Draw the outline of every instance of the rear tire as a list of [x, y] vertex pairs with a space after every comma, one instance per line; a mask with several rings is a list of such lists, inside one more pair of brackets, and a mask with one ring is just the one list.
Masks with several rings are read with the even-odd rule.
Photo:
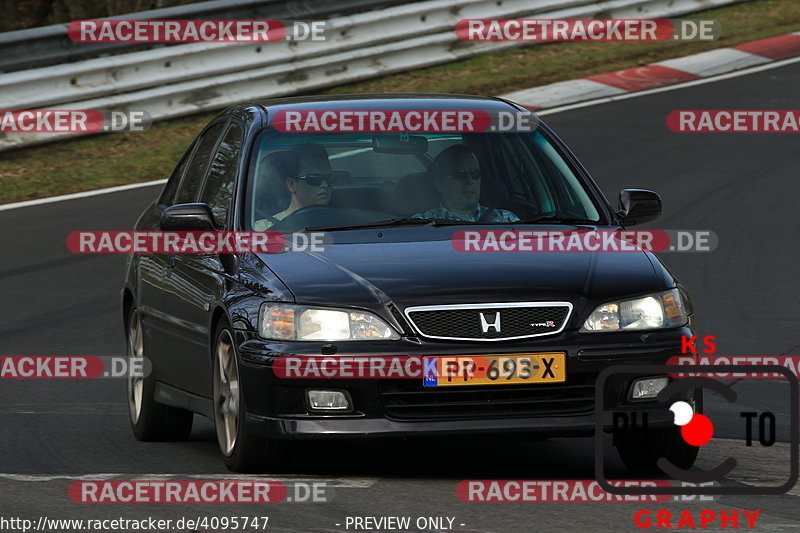
[[268, 440], [249, 429], [247, 422], [247, 409], [239, 375], [239, 359], [232, 330], [224, 318], [218, 325], [215, 336], [212, 377], [212, 393], [214, 420], [218, 443], [227, 467], [234, 472], [257, 473], [267, 471], [275, 472], [282, 458], [283, 443]]
[[[127, 383], [129, 414], [133, 434], [139, 441], [182, 441], [187, 439], [191, 433], [193, 418], [193, 412], [159, 403], [154, 400], [155, 380], [155, 369], [151, 368], [149, 375], [142, 377], [138, 377], [128, 374]], [[126, 331], [127, 341], [127, 351], [129, 362], [133, 359], [144, 358], [143, 336], [139, 312], [135, 307], [129, 312]], [[129, 363], [128, 368], [133, 368]]]

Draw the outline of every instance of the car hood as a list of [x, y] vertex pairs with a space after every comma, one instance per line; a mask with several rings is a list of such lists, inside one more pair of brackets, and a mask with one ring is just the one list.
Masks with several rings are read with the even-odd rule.
[[395, 241], [352, 242], [328, 245], [324, 252], [292, 252], [259, 256], [293, 293], [297, 303], [307, 303], [380, 309], [391, 301], [401, 309], [413, 305], [567, 300], [574, 304], [581, 300], [609, 299], [661, 290], [674, 286], [674, 280], [655, 258], [644, 252], [562, 253], [469, 253], [457, 251], [449, 238], [409, 242]]

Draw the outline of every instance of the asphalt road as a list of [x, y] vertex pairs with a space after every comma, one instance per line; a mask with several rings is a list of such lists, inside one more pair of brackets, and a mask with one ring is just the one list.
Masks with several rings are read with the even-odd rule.
[[[467, 441], [305, 446], [293, 449], [293, 473], [280, 479], [317, 479], [337, 487], [332, 503], [256, 505], [80, 505], [69, 500], [66, 487], [77, 478], [133, 479], [148, 475], [181, 479], [190, 474], [227, 480], [210, 424], [198, 418], [191, 440], [185, 443], [138, 443], [128, 428], [123, 381], [111, 380], [1, 380], [0, 385], [0, 517], [113, 518], [250, 515], [270, 517], [268, 531], [344, 531], [347, 516], [385, 516], [452, 517], [454, 530], [503, 532], [567, 530], [613, 531], [636, 528], [631, 517], [638, 510], [761, 509], [757, 529], [794, 530], [800, 525], [800, 492], [771, 497], [725, 496], [713, 502], [469, 504], [455, 497], [455, 484], [462, 479], [590, 479], [594, 476], [592, 446], [589, 439], [505, 442]], [[800, 64], [796, 64], [722, 81], [549, 115], [545, 118], [580, 157], [612, 200], [623, 187], [651, 188], [662, 195], [666, 212], [652, 228], [713, 230], [720, 244], [714, 253], [663, 254], [667, 266], [683, 281], [693, 296], [701, 334], [717, 336], [719, 354], [754, 355], [800, 355], [800, 319], [797, 311], [800, 217], [798, 213], [798, 140], [796, 134], [679, 134], [668, 131], [664, 118], [673, 109], [792, 109], [800, 107]], [[148, 188], [0, 212], [2, 255], [0, 267], [0, 355], [120, 355], [124, 353], [119, 301], [123, 263], [120, 256], [72, 256], [65, 246], [66, 234], [77, 229], [127, 229], [158, 189]], [[786, 444], [750, 451], [751, 475], [727, 480], [723, 484], [778, 482], [786, 478]], [[772, 408], [782, 425], [789, 419], [785, 387], [769, 379], [736, 383], [745, 405]], [[737, 446], [740, 451], [741, 421], [712, 397], [709, 410], [725, 440], [701, 456], [700, 466], [713, 466]], [[608, 453], [608, 476], [626, 476], [613, 451]]]

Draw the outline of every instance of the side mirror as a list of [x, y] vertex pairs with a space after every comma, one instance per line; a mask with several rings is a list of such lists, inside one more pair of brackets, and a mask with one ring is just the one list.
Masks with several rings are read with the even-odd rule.
[[623, 189], [619, 195], [619, 210], [617, 214], [620, 218], [623, 226], [631, 226], [648, 222], [654, 220], [660, 216], [662, 212], [662, 204], [660, 196], [656, 193], [649, 190], [635, 189]]
[[188, 203], [171, 206], [163, 211], [160, 218], [160, 227], [162, 231], [213, 231], [216, 229], [214, 224], [213, 215], [208, 205], [201, 203]]

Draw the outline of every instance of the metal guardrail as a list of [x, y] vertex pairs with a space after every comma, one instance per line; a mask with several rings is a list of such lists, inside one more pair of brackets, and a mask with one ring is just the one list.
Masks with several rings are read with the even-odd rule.
[[[587, 0], [431, 0], [330, 19], [328, 23], [333, 38], [327, 42], [225, 43], [199, 43], [185, 44], [9, 74], [0, 76], [0, 109], [44, 108], [73, 109], [144, 109], [155, 120], [177, 117], [217, 109], [239, 102], [294, 94], [446, 62], [529, 43], [511, 42], [466, 42], [458, 39], [454, 30], [457, 21], [466, 18], [515, 18], [529, 16], [541, 18], [666, 18], [743, 0], [608, 0], [599, 2]], [[0, 150], [40, 143], [77, 135], [73, 133], [27, 133], [0, 135]]]
[[[186, 20], [209, 19], [324, 19], [406, 3], [402, 0], [297, 0], [293, 1], [279, 0], [215, 0], [139, 12], [105, 18], [109, 20]], [[81, 43], [71, 41], [67, 36], [67, 24], [57, 24], [41, 27], [0, 33], [0, 72], [9, 72], [73, 62], [111, 54], [126, 53], [153, 48], [176, 46], [157, 43]]]
[[[332, 40], [323, 42], [225, 43], [197, 43], [178, 45], [140, 52], [9, 74], [0, 77], [0, 109], [26, 108], [72, 102], [198, 79], [207, 80], [230, 73], [248, 71], [277, 65], [292, 71], [291, 63], [353, 50], [357, 57], [357, 50], [385, 43], [394, 43], [400, 48], [410, 38], [451, 31], [458, 20], [470, 16], [518, 16], [545, 13], [560, 5], [585, 6], [596, 4], [595, 0], [541, 0], [535, 3], [539, 9], [531, 9], [531, 0], [504, 0], [504, 9], [497, 9], [496, 0], [471, 0], [456, 2], [449, 0], [436, 0], [332, 19], [328, 22]], [[643, 0], [632, 0], [638, 4]]]

